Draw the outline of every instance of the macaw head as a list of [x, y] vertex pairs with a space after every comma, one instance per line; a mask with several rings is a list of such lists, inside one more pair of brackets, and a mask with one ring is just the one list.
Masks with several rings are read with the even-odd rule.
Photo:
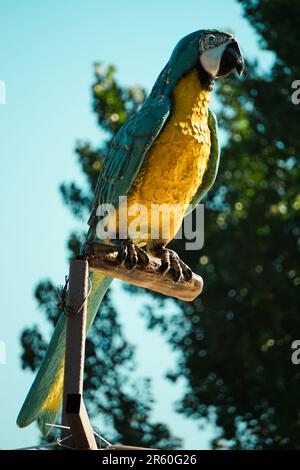
[[242, 74], [244, 67], [244, 62], [242, 53], [236, 40], [231, 34], [219, 32], [220, 31], [206, 31], [199, 37], [199, 62], [205, 73], [206, 73], [213, 79], [219, 77], [226, 76], [235, 70], [240, 75]]
[[240, 74], [243, 72], [244, 64], [243, 56], [237, 41], [233, 35], [215, 30], [199, 30], [188, 35], [181, 39], [177, 44], [166, 66], [158, 80], [158, 88], [162, 87], [166, 93], [171, 92], [181, 78], [193, 69], [197, 70], [201, 83], [208, 88], [212, 88], [213, 83], [216, 78], [226, 76], [235, 70]]

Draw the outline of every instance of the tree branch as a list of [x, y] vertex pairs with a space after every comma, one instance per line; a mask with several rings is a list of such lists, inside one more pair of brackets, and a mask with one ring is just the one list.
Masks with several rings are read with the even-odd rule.
[[203, 287], [203, 281], [202, 277], [194, 273], [190, 281], [181, 280], [175, 283], [171, 271], [163, 275], [159, 270], [162, 261], [159, 258], [149, 255], [149, 264], [145, 265], [139, 262], [133, 271], [128, 270], [125, 265], [121, 265], [117, 258], [118, 252], [96, 244], [89, 243], [84, 246], [83, 253], [84, 258], [88, 260], [90, 271], [96, 271], [104, 273], [121, 280], [137, 286], [143, 287], [150, 290], [185, 301], [193, 301], [197, 296], [201, 294]]

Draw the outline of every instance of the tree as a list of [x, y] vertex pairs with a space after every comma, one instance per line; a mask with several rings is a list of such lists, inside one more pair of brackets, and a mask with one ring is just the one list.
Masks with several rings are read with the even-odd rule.
[[[112, 304], [109, 292], [101, 305], [101, 314], [97, 316], [86, 344], [85, 384], [85, 400], [91, 416], [101, 416], [108, 426], [106, 436], [112, 440], [134, 445], [168, 449], [180, 446], [180, 440], [172, 435], [165, 424], [151, 421], [151, 412], [154, 401], [150, 391], [151, 383], [149, 379], [133, 379], [135, 366], [134, 359], [134, 348], [125, 339], [116, 311]], [[82, 233], [71, 233], [68, 241], [69, 257], [77, 256], [85, 235], [87, 227], [86, 223], [96, 183], [103, 160], [107, 152], [111, 139], [120, 127], [138, 108], [145, 99], [144, 89], [120, 87], [115, 78], [115, 68], [111, 66], [105, 68], [99, 64], [95, 64], [95, 82], [93, 86], [93, 108], [96, 113], [100, 127], [106, 132], [107, 138], [101, 147], [96, 149], [87, 143], [78, 143], [76, 150], [78, 161], [87, 180], [87, 187], [83, 189], [74, 182], [61, 184], [61, 191], [64, 202], [76, 217], [83, 222]], [[35, 325], [24, 330], [21, 335], [22, 355], [22, 369], [28, 368], [34, 371], [39, 367], [47, 347], [47, 343]], [[36, 286], [35, 297], [47, 320], [54, 326], [59, 318], [57, 291], [51, 280], [43, 280]]]
[[298, 52], [296, 46], [300, 40], [300, 4], [297, 0], [289, 2], [288, 9], [285, 1], [240, 0], [246, 16], [260, 35], [262, 47], [274, 52], [274, 63], [269, 73], [261, 74], [256, 63], [248, 64], [243, 80], [228, 78], [219, 86], [218, 95], [222, 105], [219, 121], [229, 138], [223, 150], [219, 175], [213, 190], [206, 199], [205, 232], [205, 245], [201, 253], [186, 252], [183, 241], [176, 241], [173, 246], [191, 267], [203, 275], [205, 284], [204, 294], [191, 305], [180, 303], [180, 311], [168, 318], [160, 318], [153, 309], [148, 323], [149, 327], [160, 327], [170, 344], [181, 355], [176, 369], [168, 374], [171, 381], [184, 377], [187, 384], [185, 394], [177, 405], [178, 412], [197, 420], [205, 416], [214, 419], [219, 431], [213, 443], [214, 447], [257, 449], [300, 448], [299, 396], [300, 369], [291, 363], [291, 345], [300, 330], [300, 277], [299, 262], [300, 240], [300, 135], [299, 131], [300, 109], [292, 103], [292, 81], [300, 78]]

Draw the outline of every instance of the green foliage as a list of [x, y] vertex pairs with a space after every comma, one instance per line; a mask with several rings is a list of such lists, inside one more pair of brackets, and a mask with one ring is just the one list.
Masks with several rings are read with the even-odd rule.
[[[151, 394], [151, 384], [149, 379], [135, 379], [134, 347], [129, 344], [125, 338], [110, 297], [108, 292], [101, 306], [101, 313], [97, 316], [86, 344], [85, 383], [85, 400], [91, 416], [96, 416], [105, 422], [104, 435], [113, 441], [139, 446], [161, 448], [176, 448], [180, 446], [180, 440], [172, 435], [165, 424], [152, 421], [151, 414], [154, 401]], [[145, 91], [139, 88], [124, 88], [117, 84], [113, 67], [104, 68], [99, 64], [95, 65], [95, 82], [93, 86], [93, 107], [96, 112], [100, 127], [105, 131], [107, 138], [100, 148], [94, 149], [89, 143], [79, 142], [75, 150], [79, 164], [86, 178], [86, 188], [81, 188], [74, 182], [61, 184], [63, 200], [75, 217], [83, 221], [83, 231], [71, 233], [68, 242], [69, 257], [77, 256], [87, 230], [86, 222], [99, 173], [111, 141], [115, 133], [130, 115], [136, 111], [145, 98]], [[41, 363], [47, 346], [46, 342], [36, 326], [24, 330], [21, 335], [22, 355], [22, 367], [35, 371]], [[57, 289], [49, 279], [39, 283], [35, 291], [35, 297], [46, 319], [55, 327], [59, 313], [57, 307], [58, 302]]]

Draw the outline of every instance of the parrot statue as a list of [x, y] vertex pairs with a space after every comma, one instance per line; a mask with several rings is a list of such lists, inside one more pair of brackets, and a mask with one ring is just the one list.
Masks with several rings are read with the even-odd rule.
[[[211, 187], [217, 175], [220, 157], [216, 117], [208, 107], [215, 78], [226, 76], [235, 70], [241, 75], [245, 64], [237, 40], [230, 34], [214, 30], [199, 30], [186, 36], [179, 41], [156, 81], [151, 92], [141, 108], [120, 129], [113, 140], [99, 176], [89, 223], [87, 243], [98, 243], [103, 246], [112, 245], [117, 247], [119, 261], [132, 270], [138, 262], [147, 263], [149, 252], [161, 259], [162, 273], [172, 272], [176, 282], [182, 279], [189, 280], [192, 274], [190, 268], [181, 261], [177, 254], [166, 246], [174, 236], [188, 211], [193, 210]], [[17, 419], [18, 426], [24, 427], [37, 420], [42, 434], [47, 435], [55, 422], [62, 402], [63, 377], [66, 334], [66, 317], [63, 313], [58, 321], [43, 362], [25, 400]], [[118, 209], [120, 196], [126, 196], [128, 205], [142, 204], [149, 208], [151, 204], [176, 204], [177, 210], [175, 214], [169, 239], [159, 237], [153, 240], [146, 235], [135, 240], [131, 238], [100, 239], [97, 235], [97, 207], [101, 204], [111, 204]], [[107, 290], [113, 278], [98, 272], [89, 272], [91, 289], [88, 299], [87, 314], [87, 332], [92, 325]]]

